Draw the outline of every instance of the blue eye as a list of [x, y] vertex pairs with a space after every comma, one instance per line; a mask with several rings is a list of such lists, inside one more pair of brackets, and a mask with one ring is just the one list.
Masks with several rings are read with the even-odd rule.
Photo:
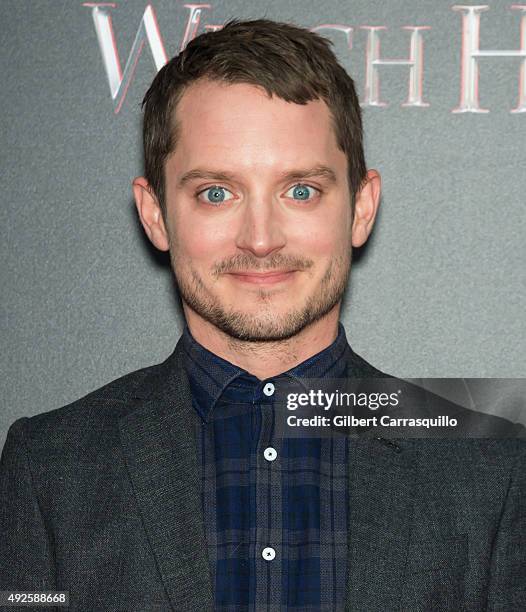
[[286, 196], [292, 190], [292, 196], [287, 196], [302, 201], [307, 201], [314, 198], [314, 197], [321, 192], [317, 189], [308, 185], [302, 184], [297, 184], [287, 191]]
[[[203, 201], [209, 204], [220, 204], [225, 201], [233, 199], [233, 194], [225, 188], [220, 186], [213, 186], [202, 191], [197, 194], [198, 198], [204, 194], [205, 199]], [[232, 197], [228, 197], [227, 194], [230, 194]]]

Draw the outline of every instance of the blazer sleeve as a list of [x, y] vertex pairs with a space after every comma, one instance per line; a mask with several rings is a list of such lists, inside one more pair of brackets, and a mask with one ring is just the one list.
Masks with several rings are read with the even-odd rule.
[[492, 612], [500, 611], [506, 612], [526, 610], [526, 441], [518, 440], [519, 451], [515, 463], [506, 500], [501, 517], [499, 528], [495, 538], [492, 554], [490, 574], [490, 584], [487, 611]]
[[25, 436], [25, 427], [28, 419], [24, 417], [14, 422], [9, 429], [0, 461], [0, 590], [36, 591], [56, 590], [52, 548], [38, 500], [31, 471]]

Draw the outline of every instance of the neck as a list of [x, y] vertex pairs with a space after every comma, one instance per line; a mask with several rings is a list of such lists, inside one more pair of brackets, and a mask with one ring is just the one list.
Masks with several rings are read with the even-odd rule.
[[339, 303], [325, 316], [304, 328], [297, 335], [285, 340], [256, 342], [239, 340], [230, 336], [201, 317], [194, 311], [184, 306], [185, 317], [190, 331], [195, 340], [212, 353], [249, 372], [261, 380], [278, 375], [294, 367], [328, 347], [336, 339], [338, 331], [339, 309]]

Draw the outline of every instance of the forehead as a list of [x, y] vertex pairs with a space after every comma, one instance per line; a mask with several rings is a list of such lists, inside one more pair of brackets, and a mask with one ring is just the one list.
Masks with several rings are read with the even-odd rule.
[[177, 106], [176, 115], [178, 134], [176, 149], [173, 155], [186, 167], [198, 163], [231, 163], [248, 169], [266, 165], [289, 165], [296, 166], [300, 163], [342, 163], [346, 158], [338, 147], [329, 108], [323, 100], [314, 100], [303, 105], [285, 101], [275, 96], [269, 97], [264, 89], [250, 84], [230, 84], [222, 82], [203, 80], [193, 84], [185, 91]]

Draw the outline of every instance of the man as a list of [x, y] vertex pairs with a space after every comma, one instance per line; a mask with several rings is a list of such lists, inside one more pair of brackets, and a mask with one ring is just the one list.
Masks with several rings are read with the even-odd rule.
[[362, 247], [371, 232], [380, 200], [380, 176], [364, 164], [360, 110], [353, 84], [323, 38], [300, 28], [267, 20], [231, 21], [217, 32], [200, 35], [158, 73], [144, 100], [145, 176], [134, 179], [133, 188], [139, 218], [149, 239], [160, 250], [169, 251], [187, 324], [174, 352], [161, 364], [130, 373], [64, 408], [13, 423], [2, 455], [1, 484], [0, 588], [15, 590], [68, 590], [71, 609], [78, 610], [464, 610], [519, 610], [525, 606], [525, 447], [521, 440], [390, 440], [371, 431], [361, 436], [276, 437], [277, 391], [311, 378], [348, 380], [386, 377], [351, 350], [338, 316], [351, 265], [352, 247]]

